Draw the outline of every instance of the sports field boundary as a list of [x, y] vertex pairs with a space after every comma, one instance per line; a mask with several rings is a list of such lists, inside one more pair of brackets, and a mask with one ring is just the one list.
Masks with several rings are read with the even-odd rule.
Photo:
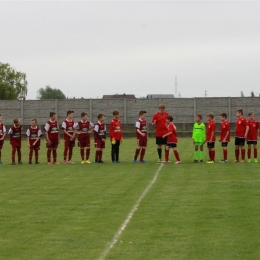
[[155, 173], [155, 174], [152, 180], [145, 189], [134, 205], [131, 210], [128, 214], [126, 218], [123, 223], [115, 234], [112, 240], [105, 249], [102, 253], [98, 259], [100, 260], [104, 260], [107, 255], [117, 242], [120, 236], [125, 229], [128, 224], [133, 216], [135, 212], [138, 208], [140, 203], [144, 198], [150, 189], [156, 181], [159, 174], [163, 166], [163, 164], [160, 165], [160, 166]]

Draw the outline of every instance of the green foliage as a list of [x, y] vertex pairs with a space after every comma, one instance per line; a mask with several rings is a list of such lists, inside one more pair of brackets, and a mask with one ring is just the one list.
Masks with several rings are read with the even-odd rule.
[[0, 63], [0, 99], [3, 100], [26, 99], [25, 98], [27, 94], [27, 85], [28, 83], [26, 79], [26, 74], [24, 73], [15, 71], [9, 64]]
[[49, 99], [66, 99], [66, 98], [65, 94], [59, 89], [49, 87], [51, 86], [47, 86], [44, 88], [40, 88], [38, 91], [38, 99], [42, 100]]

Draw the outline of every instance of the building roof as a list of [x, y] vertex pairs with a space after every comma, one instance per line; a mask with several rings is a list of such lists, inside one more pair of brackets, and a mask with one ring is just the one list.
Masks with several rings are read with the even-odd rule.
[[103, 95], [103, 99], [117, 99], [115, 98], [122, 99], [136, 99], [135, 95], [133, 94], [115, 94], [113, 95]]
[[172, 94], [148, 94], [146, 98], [174, 98], [174, 95]]

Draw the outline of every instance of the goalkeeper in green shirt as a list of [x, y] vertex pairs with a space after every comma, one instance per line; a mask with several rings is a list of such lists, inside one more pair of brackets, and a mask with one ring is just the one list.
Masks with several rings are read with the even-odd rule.
[[196, 115], [195, 120], [197, 121], [194, 123], [192, 137], [194, 145], [195, 145], [194, 158], [194, 163], [198, 163], [199, 159], [199, 151], [198, 151], [200, 148], [200, 162], [203, 162], [204, 153], [203, 148], [203, 146], [206, 141], [206, 132], [205, 125], [202, 121], [202, 116], [200, 115]]

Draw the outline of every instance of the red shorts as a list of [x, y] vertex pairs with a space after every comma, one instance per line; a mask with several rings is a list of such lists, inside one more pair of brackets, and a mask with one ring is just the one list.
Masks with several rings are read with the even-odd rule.
[[12, 147], [21, 147], [21, 141], [12, 141], [11, 143]]
[[79, 139], [78, 142], [78, 146], [81, 147], [90, 147], [90, 136], [87, 136], [83, 139]]
[[0, 143], [0, 149], [2, 149], [3, 148], [4, 140], [1, 140]]
[[51, 144], [46, 143], [46, 147], [50, 149], [54, 148], [54, 149], [58, 148], [58, 143], [59, 145], [58, 140], [50, 140], [51, 142]]
[[147, 147], [147, 139], [137, 139], [137, 145], [140, 147]]
[[75, 140], [71, 141], [68, 139], [64, 139], [64, 147], [66, 148], [70, 148], [75, 146]]
[[105, 142], [102, 142], [102, 141], [98, 139], [99, 140], [95, 140], [95, 148], [101, 149], [105, 148]]

